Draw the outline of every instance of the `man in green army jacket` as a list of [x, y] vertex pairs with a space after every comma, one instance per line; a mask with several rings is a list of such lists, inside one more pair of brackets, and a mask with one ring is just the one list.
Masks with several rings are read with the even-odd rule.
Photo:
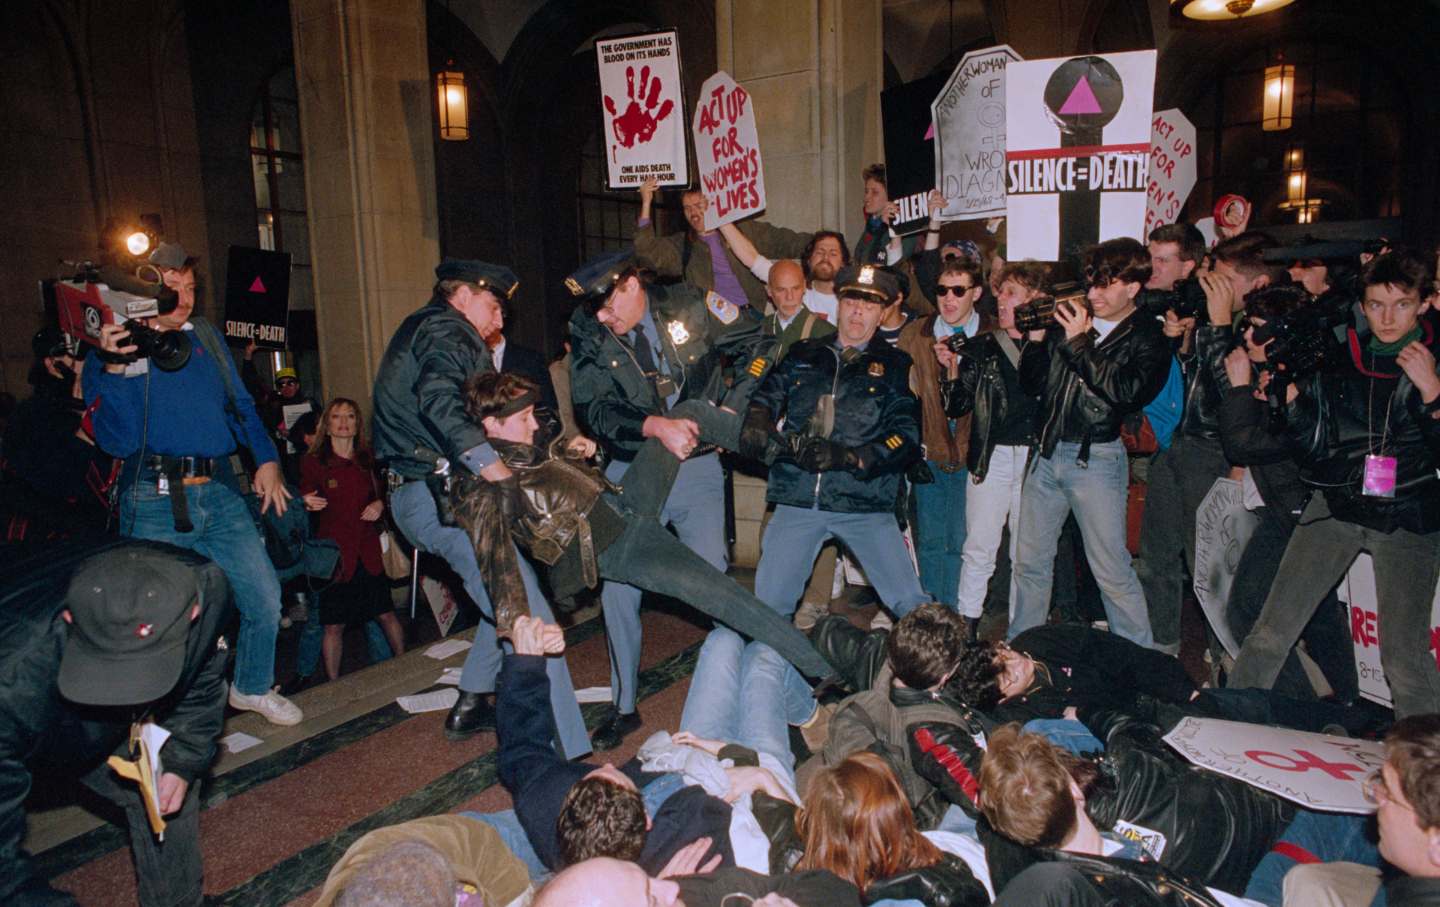
[[797, 260], [785, 259], [774, 263], [770, 270], [766, 290], [774, 309], [763, 321], [763, 331], [776, 339], [775, 360], [781, 359], [792, 344], [803, 339], [823, 339], [837, 332], [834, 324], [806, 308], [803, 303], [806, 288], [804, 272]]
[[[734, 302], [686, 283], [665, 287], [647, 285], [629, 252], [609, 253], [585, 265], [565, 282], [575, 296], [589, 299], [572, 316], [572, 398], [577, 415], [611, 458], [605, 477], [622, 486], [629, 465], [647, 439], [655, 438], [683, 463], [658, 519], [662, 525], [672, 524], [680, 540], [717, 570], [725, 571], [724, 480], [718, 456], [712, 447], [701, 446], [696, 422], [666, 415], [681, 401], [706, 400], [742, 413], [756, 379], [765, 373], [772, 359], [759, 319], [744, 317]], [[601, 594], [611, 657], [611, 683], [615, 709], [591, 738], [597, 750], [611, 749], [640, 724], [635, 700], [642, 629], [639, 616], [641, 590], [628, 585], [607, 581]], [[723, 371], [725, 356], [739, 364], [735, 385], [727, 389]]]

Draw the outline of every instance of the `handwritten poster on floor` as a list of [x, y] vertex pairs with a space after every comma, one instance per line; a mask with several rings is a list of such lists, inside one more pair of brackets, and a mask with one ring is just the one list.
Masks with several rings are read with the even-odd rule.
[[708, 202], [704, 227], [708, 230], [757, 214], [766, 207], [766, 198], [762, 162], [752, 98], [727, 72], [719, 71], [704, 82], [693, 119], [693, 132], [701, 190]]
[[638, 188], [646, 179], [655, 178], [660, 186], [677, 186], [689, 183], [683, 92], [678, 33], [673, 30], [595, 40], [601, 94], [608, 183], [610, 189]]

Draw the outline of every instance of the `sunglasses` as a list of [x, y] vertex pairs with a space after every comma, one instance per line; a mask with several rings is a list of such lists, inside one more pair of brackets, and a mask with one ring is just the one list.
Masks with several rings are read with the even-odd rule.
[[959, 296], [971, 291], [975, 287], [937, 285], [934, 288], [934, 294], [937, 299], [948, 295], [954, 295]]
[[298, 380], [291, 378], [283, 378], [277, 382], [277, 387], [294, 386], [299, 384]]

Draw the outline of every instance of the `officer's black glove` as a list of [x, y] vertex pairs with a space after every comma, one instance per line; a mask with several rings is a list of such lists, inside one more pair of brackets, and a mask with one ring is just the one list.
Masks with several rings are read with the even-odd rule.
[[775, 429], [775, 419], [764, 405], [752, 403], [747, 410], [740, 432], [737, 452], [742, 456], [769, 465], [782, 451], [784, 443]]
[[857, 472], [861, 469], [860, 458], [854, 449], [824, 438], [811, 437], [804, 440], [796, 458], [797, 464], [807, 472], [818, 473], [827, 471], [842, 470]]

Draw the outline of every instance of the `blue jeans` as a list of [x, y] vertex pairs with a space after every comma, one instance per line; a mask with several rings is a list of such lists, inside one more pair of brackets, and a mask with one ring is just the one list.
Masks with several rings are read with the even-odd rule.
[[472, 811], [462, 811], [459, 815], [488, 824], [496, 830], [503, 842], [516, 857], [525, 865], [531, 881], [537, 883], [549, 877], [551, 872], [539, 857], [530, 842], [513, 809], [491, 813], [483, 813]]
[[824, 542], [832, 536], [844, 544], [859, 562], [885, 607], [898, 618], [931, 599], [921, 585], [892, 512], [845, 513], [808, 509], [782, 504], [777, 506], [764, 534], [762, 555], [755, 578], [755, 595], [784, 616], [792, 615], [810, 577], [809, 570]]
[[274, 661], [281, 609], [281, 587], [247, 505], [236, 490], [218, 480], [185, 487], [189, 516], [195, 528], [184, 534], [175, 530], [170, 497], [159, 495], [154, 481], [141, 480], [132, 492], [127, 482], [121, 495], [121, 532], [134, 538], [164, 542], [195, 551], [216, 563], [226, 575], [241, 620], [236, 646], [233, 687], [244, 695], [262, 695], [269, 692], [274, 682]]
[[933, 463], [926, 463], [934, 482], [913, 485], [916, 499], [916, 520], [915, 545], [921, 583], [933, 599], [952, 609], [956, 608], [966, 532], [966, 489], [969, 474], [962, 468], [953, 472], [945, 472]]
[[1057, 543], [1067, 515], [1073, 510], [1082, 535], [1086, 556], [1101, 592], [1111, 631], [1143, 647], [1154, 647], [1145, 597], [1126, 546], [1126, 525], [1128, 494], [1128, 461], [1121, 441], [1092, 444], [1087, 467], [1076, 463], [1080, 444], [1061, 441], [1050, 458], [1033, 456], [1031, 473], [1025, 479], [1022, 495], [1019, 542], [1014, 570], [1017, 594], [1012, 604], [1007, 638], [1046, 622], [1050, 608]]
[[[296, 673], [301, 676], [308, 676], [314, 673], [318, 668], [322, 650], [323, 626], [319, 621], [318, 610], [313, 610], [319, 597], [317, 593], [312, 595], [310, 616], [305, 622], [299, 638]], [[371, 665], [392, 658], [393, 653], [378, 621], [370, 620], [363, 624], [368, 655]]]
[[[1380, 859], [1377, 847], [1366, 836], [1368, 817], [1314, 812], [1300, 809], [1276, 845], [1287, 844], [1312, 854], [1321, 862], [1343, 861], [1379, 867]], [[1243, 896], [1274, 907], [1281, 907], [1284, 875], [1297, 864], [1294, 858], [1272, 849], [1260, 862], [1252, 874]]]
[[1058, 746], [1074, 754], [1102, 752], [1106, 749], [1104, 744], [1090, 732], [1083, 723], [1070, 719], [1034, 719], [1025, 723], [1022, 729], [1025, 732], [1038, 734]]
[[792, 771], [790, 780], [793, 784], [793, 756], [789, 747], [788, 724], [799, 724], [809, 719], [816, 707], [810, 689], [797, 672], [768, 645], [746, 641], [727, 627], [716, 627], [703, 643], [681, 716], [680, 729], [711, 739], [734, 743], [771, 755]]
[[[485, 589], [469, 538], [462, 529], [441, 525], [433, 498], [423, 482], [407, 482], [390, 495], [391, 512], [397, 525], [411, 543], [423, 551], [443, 557], [462, 579], [466, 591], [480, 608], [485, 618], [476, 627], [472, 646], [467, 655], [459, 686], [463, 692], [486, 693], [494, 690], [502, 656], [493, 620], [493, 606]], [[561, 751], [566, 758], [573, 759], [587, 754], [591, 749], [565, 658], [550, 658], [546, 660], [552, 708]], [[530, 614], [548, 623], [555, 623], [555, 618], [539, 587], [533, 567], [521, 556], [518, 562]]]

